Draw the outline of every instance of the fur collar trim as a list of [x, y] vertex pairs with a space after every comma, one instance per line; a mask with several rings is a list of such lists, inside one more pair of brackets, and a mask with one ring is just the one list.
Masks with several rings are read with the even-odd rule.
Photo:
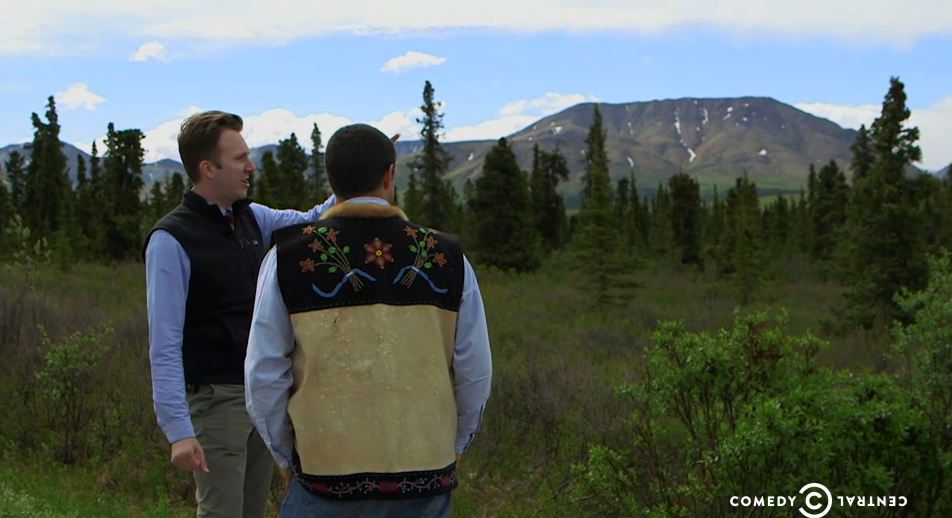
[[353, 217], [386, 218], [398, 216], [404, 220], [409, 221], [404, 212], [398, 206], [371, 202], [341, 202], [325, 210], [321, 216], [322, 219], [333, 217]]

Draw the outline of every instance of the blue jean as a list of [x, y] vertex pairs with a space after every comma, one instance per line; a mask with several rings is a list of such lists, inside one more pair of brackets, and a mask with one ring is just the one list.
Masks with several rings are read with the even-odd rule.
[[434, 497], [400, 500], [375, 500], [343, 501], [331, 500], [312, 495], [296, 480], [292, 480], [290, 487], [282, 505], [278, 518], [446, 518], [450, 516], [451, 498], [452, 492]]

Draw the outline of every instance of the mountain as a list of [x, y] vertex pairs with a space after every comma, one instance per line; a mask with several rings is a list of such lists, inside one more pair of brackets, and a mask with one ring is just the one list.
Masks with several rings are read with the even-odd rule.
[[[650, 192], [680, 170], [696, 177], [706, 192], [715, 184], [723, 191], [731, 186], [745, 170], [763, 192], [797, 190], [805, 184], [809, 165], [821, 166], [833, 158], [845, 169], [852, 157], [849, 149], [857, 132], [768, 97], [741, 97], [737, 98], [688, 98], [616, 104], [599, 103], [607, 138], [606, 144], [612, 178], [616, 180], [634, 173], [640, 190]], [[558, 145], [568, 160], [573, 174], [561, 188], [569, 207], [576, 204], [584, 162], [584, 141], [593, 117], [594, 103], [582, 103], [546, 117], [508, 137], [522, 167], [530, 169], [533, 144], [549, 151]], [[497, 140], [481, 140], [443, 143], [452, 159], [447, 177], [460, 189], [465, 181], [479, 176], [484, 158]], [[396, 182], [399, 188], [405, 187], [410, 172], [409, 163], [423, 146], [420, 141], [401, 140], [396, 143], [398, 155]], [[167, 159], [144, 165], [143, 176], [147, 184], [185, 170], [178, 161]], [[85, 153], [69, 144], [62, 146], [69, 159], [71, 177], [75, 180], [76, 157]], [[260, 167], [261, 157], [266, 150], [276, 151], [276, 143], [252, 148], [252, 160]], [[5, 161], [14, 148], [26, 154], [22, 145], [10, 145], [0, 149], [0, 160]]]
[[[607, 138], [606, 145], [612, 178], [616, 180], [634, 172], [640, 188], [650, 190], [681, 170], [698, 178], [701, 184], [709, 187], [715, 183], [726, 188], [745, 171], [764, 189], [797, 189], [804, 184], [810, 163], [819, 166], [833, 159], [845, 167], [852, 157], [849, 149], [857, 133], [773, 99], [761, 97], [744, 97], [731, 99], [680, 99], [618, 104], [599, 103]], [[583, 103], [542, 119], [508, 138], [523, 168], [531, 167], [532, 146], [537, 143], [544, 149], [561, 148], [574, 172], [562, 192], [571, 195], [579, 190], [584, 156], [584, 141], [593, 118], [594, 103]], [[493, 141], [447, 143], [446, 148], [454, 155], [450, 176], [457, 184], [476, 176]], [[413, 157], [408, 156], [401, 160], [404, 164]]]

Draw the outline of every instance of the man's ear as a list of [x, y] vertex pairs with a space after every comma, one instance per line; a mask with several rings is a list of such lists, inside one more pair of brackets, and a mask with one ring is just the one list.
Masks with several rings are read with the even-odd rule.
[[204, 160], [199, 163], [199, 173], [200, 177], [210, 179], [214, 177], [215, 167], [209, 160]]

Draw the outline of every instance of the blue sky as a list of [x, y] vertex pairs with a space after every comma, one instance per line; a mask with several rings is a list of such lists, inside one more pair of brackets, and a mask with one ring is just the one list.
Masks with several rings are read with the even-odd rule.
[[410, 0], [392, 6], [355, 0], [331, 9], [284, 0], [269, 0], [266, 9], [243, 0], [222, 11], [178, 0], [123, 4], [110, 0], [80, 4], [3, 6], [0, 31], [0, 145], [23, 141], [31, 137], [30, 112], [42, 113], [47, 95], [56, 94], [64, 139], [88, 150], [90, 141], [101, 140], [109, 121], [119, 128], [137, 127], [146, 132], [147, 160], [176, 157], [175, 136], [182, 117], [199, 109], [223, 109], [246, 117], [246, 138], [251, 146], [277, 141], [294, 131], [306, 139], [316, 121], [327, 139], [336, 128], [351, 122], [372, 122], [387, 132], [415, 138], [424, 81], [431, 80], [444, 107], [447, 140], [497, 138], [521, 129], [537, 119], [582, 101], [627, 102], [680, 97], [770, 96], [852, 128], [874, 120], [892, 74], [905, 81], [913, 119], [922, 132], [923, 167], [936, 170], [952, 161], [952, 10], [925, 0], [863, 2], [867, 11], [856, 12], [850, 0], [817, 0], [753, 9], [743, 0], [712, 2], [681, 0], [662, 5], [640, 1], [525, 0], [519, 4], [488, 0], [453, 11], [445, 2]]

